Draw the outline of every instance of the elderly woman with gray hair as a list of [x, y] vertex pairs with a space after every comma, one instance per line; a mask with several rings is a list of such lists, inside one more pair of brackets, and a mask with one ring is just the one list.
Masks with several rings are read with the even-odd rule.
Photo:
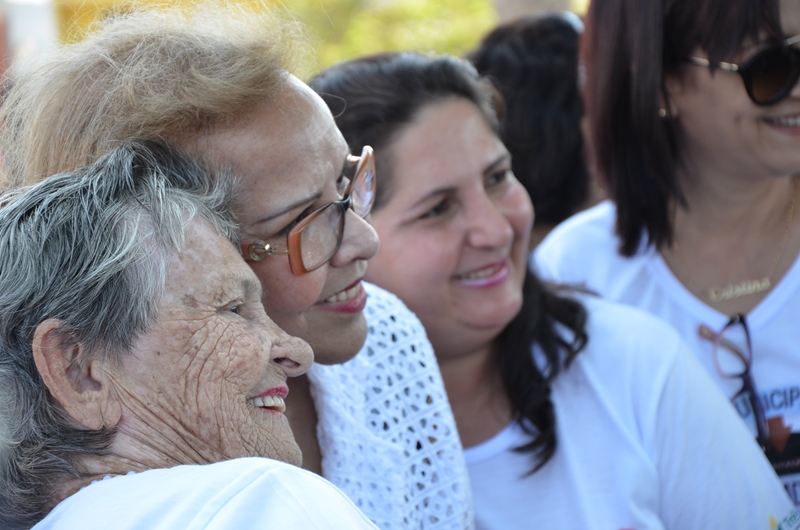
[[261, 284], [235, 248], [236, 228], [230, 210], [231, 178], [216, 179], [171, 150], [159, 145], [123, 144], [86, 169], [59, 175], [4, 196], [0, 210], [0, 413], [0, 528], [39, 528], [375, 528], [347, 497], [320, 477], [289, 464], [300, 464], [302, 456], [283, 412], [287, 378], [305, 373], [312, 363], [312, 353], [305, 341], [287, 335], [268, 318], [261, 303]]

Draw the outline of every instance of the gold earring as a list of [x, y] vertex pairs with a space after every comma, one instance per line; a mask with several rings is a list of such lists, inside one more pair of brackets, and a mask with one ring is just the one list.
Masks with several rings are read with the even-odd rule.
[[662, 107], [658, 109], [658, 114], [659, 118], [664, 119], [667, 117], [668, 113], [666, 108]]

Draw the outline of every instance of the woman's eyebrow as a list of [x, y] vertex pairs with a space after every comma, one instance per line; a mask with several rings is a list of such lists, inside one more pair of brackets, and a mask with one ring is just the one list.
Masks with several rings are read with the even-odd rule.
[[261, 299], [262, 291], [262, 287], [261, 282], [251, 277], [246, 277], [241, 279], [240, 283], [243, 291], [246, 297], [253, 297], [259, 300]]
[[448, 186], [436, 188], [430, 191], [418, 200], [411, 205], [411, 209], [416, 208], [435, 197], [439, 195], [447, 195], [455, 193], [457, 189], [456, 187]]
[[322, 194], [322, 190], [319, 190], [303, 198], [298, 199], [291, 203], [283, 207], [277, 211], [256, 220], [253, 224], [256, 225], [262, 224], [282, 216], [291, 211], [302, 207], [312, 203], [320, 198]]
[[487, 176], [499, 166], [508, 161], [510, 161], [511, 157], [510, 153], [505, 153], [499, 156], [498, 158], [488, 165], [486, 169], [485, 168], [482, 175]]
[[[444, 187], [434, 188], [410, 206], [415, 208], [438, 195], [445, 195], [455, 193], [456, 188], [451, 186], [446, 186]], [[488, 176], [499, 166], [511, 160], [511, 154], [506, 152], [499, 156], [486, 167], [483, 172], [483, 177]]]

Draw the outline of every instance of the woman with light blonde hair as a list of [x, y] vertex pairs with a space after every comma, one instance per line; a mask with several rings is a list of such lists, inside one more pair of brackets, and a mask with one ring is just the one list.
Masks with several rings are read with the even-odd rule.
[[1, 113], [0, 149], [4, 154], [7, 185], [27, 183], [89, 163], [118, 144], [133, 139], [161, 139], [178, 145], [208, 166], [230, 168], [237, 176], [239, 189], [235, 214], [240, 225], [241, 251], [261, 282], [266, 313], [284, 330], [311, 343], [317, 359], [309, 374], [292, 379], [285, 411], [303, 454], [303, 467], [321, 474], [340, 487], [380, 528], [464, 529], [473, 526], [468, 480], [455, 425], [432, 349], [418, 320], [394, 296], [363, 281], [367, 265], [378, 249], [378, 238], [367, 220], [375, 192], [374, 158], [369, 146], [359, 146], [360, 157], [352, 156], [327, 107], [306, 85], [289, 73], [295, 62], [298, 39], [294, 27], [273, 14], [205, 5], [191, 11], [142, 11], [108, 21], [84, 42], [62, 48], [41, 63], [14, 71]]

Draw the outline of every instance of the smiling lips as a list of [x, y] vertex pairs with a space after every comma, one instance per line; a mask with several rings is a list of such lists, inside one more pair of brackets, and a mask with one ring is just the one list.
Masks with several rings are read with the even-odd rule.
[[336, 293], [321, 300], [315, 304], [316, 308], [329, 312], [352, 316], [360, 314], [366, 306], [367, 300], [367, 295], [362, 283], [363, 278], [359, 278], [355, 282]]
[[332, 303], [345, 302], [354, 299], [359, 293], [361, 289], [361, 282], [359, 281], [352, 286], [331, 296], [324, 300], [325, 303]]
[[789, 117], [787, 116], [781, 117], [767, 117], [763, 120], [775, 126], [786, 127], [800, 127], [800, 115], [797, 115]]
[[476, 287], [478, 288], [491, 287], [503, 282], [509, 275], [508, 260], [504, 260], [486, 266], [479, 269], [475, 270], [455, 276], [456, 280], [463, 285], [467, 287]]
[[285, 404], [284, 398], [277, 396], [266, 396], [264, 397], [256, 398], [248, 401], [253, 405], [260, 408], [266, 408], [280, 413], [284, 413], [286, 409]]
[[286, 409], [285, 403], [285, 399], [288, 394], [288, 388], [284, 386], [280, 386], [271, 389], [267, 391], [262, 395], [255, 398], [248, 399], [247, 402], [258, 408], [263, 408], [280, 413], [284, 413]]
[[502, 267], [505, 263], [498, 263], [476, 271], [464, 274], [459, 276], [460, 279], [465, 279], [469, 280], [474, 279], [479, 279], [488, 277], [498, 272]]

